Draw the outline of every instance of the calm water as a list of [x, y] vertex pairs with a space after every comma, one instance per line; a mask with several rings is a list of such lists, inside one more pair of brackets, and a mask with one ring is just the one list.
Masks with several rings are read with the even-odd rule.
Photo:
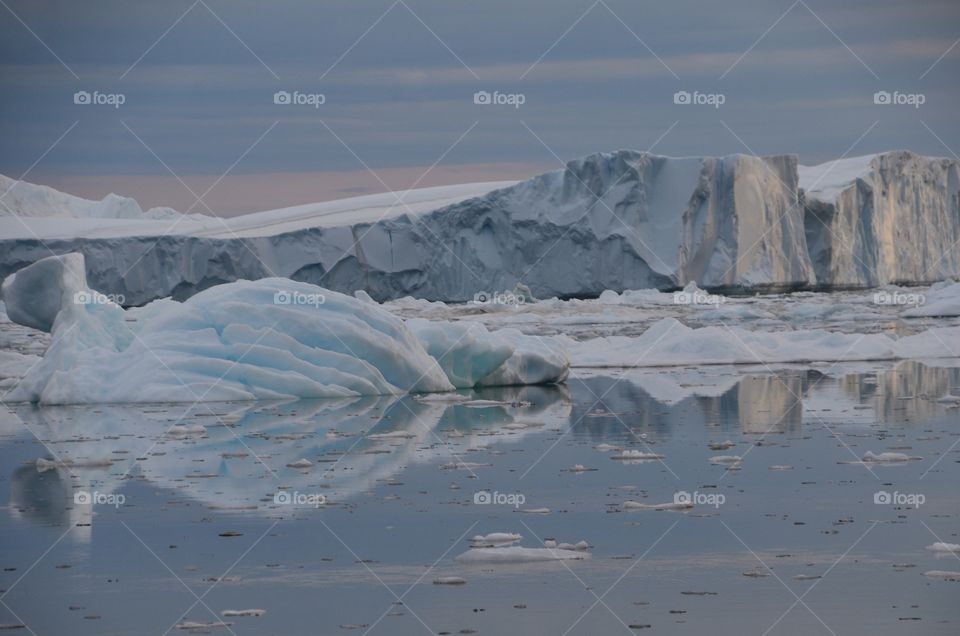
[[[960, 544], [960, 411], [938, 398], [960, 392], [960, 369], [907, 363], [831, 371], [715, 368], [635, 371], [623, 376], [577, 377], [564, 387], [491, 390], [473, 396], [503, 403], [475, 407], [383, 398], [274, 404], [57, 408], [11, 407], [0, 419], [0, 453], [1, 623], [39, 634], [441, 634], [592, 634], [644, 633], [781, 634], [955, 634], [960, 632], [960, 583], [924, 577], [926, 570], [960, 570], [960, 557], [924, 549], [938, 540]], [[590, 544], [589, 560], [519, 564], [460, 564], [472, 536], [493, 532], [518, 532], [523, 547], [538, 548], [546, 538]], [[621, 509], [622, 502], [666, 503], [682, 490], [701, 503], [687, 512]], [[865, 465], [856, 461], [866, 452], [899, 452], [919, 458], [893, 465]], [[663, 459], [638, 462], [614, 460], [601, 443], [661, 455]], [[224, 617], [223, 610], [266, 609], [260, 617]], [[709, 462], [718, 455], [741, 455], [740, 467]], [[904, 505], [874, 503], [878, 491], [901, 497]], [[466, 578], [466, 585], [435, 585], [434, 579], [452, 576]], [[496, 493], [500, 503], [482, 503], [480, 492]], [[727, 440], [735, 446], [711, 451], [709, 444]], [[230, 625], [186, 628], [220, 620]]]

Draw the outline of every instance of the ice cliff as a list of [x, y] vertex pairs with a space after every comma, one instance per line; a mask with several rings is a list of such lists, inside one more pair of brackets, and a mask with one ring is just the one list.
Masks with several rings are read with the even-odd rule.
[[479, 292], [498, 292], [524, 282], [537, 297], [596, 296], [608, 289], [679, 288], [692, 281], [703, 287], [759, 289], [862, 286], [933, 281], [960, 274], [960, 162], [895, 152], [807, 167], [799, 166], [795, 156], [758, 157], [738, 155], [716, 158], [671, 158], [625, 150], [573, 160], [563, 169], [489, 191], [451, 185], [449, 193], [380, 195], [363, 204], [335, 203], [348, 212], [281, 210], [223, 220], [219, 225], [186, 219], [171, 227], [152, 221], [132, 221], [93, 232], [44, 234], [46, 227], [29, 219], [0, 219], [0, 276], [54, 253], [83, 252], [92, 288], [123, 296], [126, 305], [134, 305], [169, 296], [182, 300], [213, 285], [242, 278], [287, 277], [347, 293], [363, 288], [378, 301], [411, 296], [448, 301], [470, 300]]

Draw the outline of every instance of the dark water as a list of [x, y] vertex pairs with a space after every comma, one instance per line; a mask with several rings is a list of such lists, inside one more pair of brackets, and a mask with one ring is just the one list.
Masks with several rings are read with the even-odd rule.
[[[929, 570], [960, 571], [960, 556], [926, 550], [936, 541], [960, 544], [960, 410], [938, 399], [960, 392], [960, 370], [906, 363], [825, 375], [814, 369], [757, 370], [726, 368], [633, 371], [623, 377], [575, 377], [566, 387], [487, 390], [477, 397], [510, 403], [477, 408], [389, 398], [248, 405], [235, 404], [46, 408], [12, 407], [2, 415], [0, 446], [1, 623], [34, 634], [458, 634], [565, 634], [669, 633], [754, 634], [960, 634], [960, 583], [924, 577]], [[590, 543], [589, 559], [559, 562], [483, 565], [458, 563], [474, 534], [519, 532], [524, 547], [540, 548], [544, 538]], [[678, 491], [693, 493], [701, 503], [688, 511], [622, 511], [622, 502], [671, 503]], [[662, 461], [613, 461], [599, 443], [663, 455]], [[856, 462], [867, 451], [904, 453], [919, 458], [887, 466]], [[223, 610], [266, 609], [260, 617], [223, 617]], [[741, 455], [740, 468], [708, 461], [718, 455]], [[474, 503], [477, 492], [495, 493], [509, 503]], [[880, 492], [920, 505], [874, 503]], [[434, 585], [435, 578], [461, 576], [466, 585]], [[185, 630], [185, 622], [230, 624]], [[707, 444], [732, 440], [729, 450], [711, 450]], [[92, 505], [74, 499], [89, 492]], [[593, 471], [570, 472], [577, 463]], [[310, 467], [288, 466], [306, 458]]]

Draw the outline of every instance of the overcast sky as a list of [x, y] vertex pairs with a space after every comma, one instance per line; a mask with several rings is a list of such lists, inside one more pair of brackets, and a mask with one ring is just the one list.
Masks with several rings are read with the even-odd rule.
[[[525, 178], [591, 152], [630, 148], [670, 155], [799, 154], [803, 164], [899, 148], [946, 157], [960, 151], [960, 3], [955, 0], [748, 0], [655, 2], [651, 0], [418, 0], [274, 1], [232, 0], [103, 1], [3, 0], [0, 13], [0, 173], [98, 198], [111, 191], [136, 197], [144, 204], [189, 208], [209, 188], [205, 203], [223, 215], [414, 185]], [[273, 103], [276, 91], [324, 96], [322, 105]], [[123, 105], [73, 103], [77, 91], [123, 96]], [[498, 92], [521, 104], [474, 104], [476, 91]], [[678, 90], [721, 104], [675, 104]], [[897, 93], [904, 104], [874, 104], [875, 92]]]

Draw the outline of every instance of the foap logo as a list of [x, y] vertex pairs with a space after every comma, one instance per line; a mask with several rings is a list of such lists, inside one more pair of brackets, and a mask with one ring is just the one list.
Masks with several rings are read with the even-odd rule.
[[725, 94], [719, 93], [702, 93], [698, 91], [691, 92], [687, 91], [676, 91], [673, 96], [673, 103], [679, 105], [691, 105], [712, 106], [717, 109], [726, 102]]
[[473, 303], [485, 305], [519, 305], [525, 303], [526, 299], [523, 295], [512, 292], [493, 292], [481, 291], [474, 294]]
[[678, 491], [674, 493], [674, 503], [680, 505], [710, 505], [718, 508], [725, 503], [726, 497], [721, 493], [701, 493], [698, 491], [691, 492], [685, 491]]
[[485, 91], [477, 91], [472, 98], [475, 105], [505, 105], [512, 106], [518, 109], [522, 105], [527, 101], [524, 93], [502, 93], [498, 91], [491, 92]]
[[291, 506], [311, 506], [317, 508], [326, 504], [326, 496], [319, 493], [301, 493], [297, 491], [292, 491], [281, 490], [276, 493], [274, 497], [274, 502], [276, 505]]
[[896, 291], [892, 292], [886, 291], [882, 291], [874, 294], [873, 299], [874, 304], [879, 305], [902, 306], [918, 306], [925, 303], [925, 295], [920, 293], [907, 293]]
[[101, 305], [112, 304], [123, 305], [126, 297], [122, 294], [105, 294], [92, 290], [86, 291], [81, 291], [75, 292], [73, 296], [73, 303], [79, 305]]
[[518, 508], [525, 503], [526, 497], [521, 493], [501, 493], [497, 491], [479, 491], [474, 494], [473, 499], [474, 504], [479, 505], [509, 505]]
[[901, 105], [912, 106], [917, 109], [926, 102], [925, 94], [921, 93], [905, 93], [898, 91], [889, 92], [887, 91], [879, 91], [874, 93], [873, 102], [877, 105]]
[[885, 505], [908, 506], [919, 507], [925, 503], [925, 495], [918, 493], [901, 493], [897, 491], [892, 492], [882, 491], [877, 491], [874, 495], [874, 503], [878, 505]]
[[325, 295], [318, 293], [308, 293], [296, 291], [278, 290], [274, 295], [274, 305], [301, 305], [318, 307], [325, 303]]
[[674, 304], [679, 305], [711, 305], [718, 306], [725, 300], [722, 296], [715, 294], [710, 294], [701, 290], [697, 290], [692, 292], [686, 291], [679, 291], [674, 293]]
[[118, 108], [125, 103], [127, 97], [122, 93], [103, 93], [99, 91], [90, 92], [81, 90], [74, 93], [73, 98], [74, 105], [103, 105], [112, 106]]
[[320, 93], [305, 93], [298, 91], [289, 92], [281, 90], [274, 93], [273, 100], [274, 104], [279, 105], [311, 106], [317, 109], [326, 102], [325, 95]]
[[111, 505], [117, 508], [125, 504], [125, 495], [121, 494], [103, 493], [96, 491], [77, 490], [74, 494], [74, 505]]

